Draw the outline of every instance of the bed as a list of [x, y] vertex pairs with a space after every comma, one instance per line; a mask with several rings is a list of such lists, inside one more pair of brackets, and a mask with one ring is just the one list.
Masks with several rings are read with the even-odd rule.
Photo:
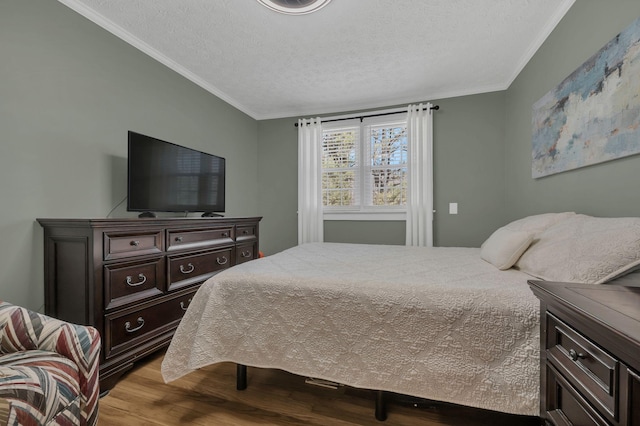
[[[201, 286], [178, 327], [162, 363], [162, 376], [167, 383], [205, 365], [227, 361], [255, 367], [281, 369], [295, 374], [367, 389], [386, 391], [508, 413], [538, 416], [539, 408], [539, 304], [526, 283], [531, 277], [554, 280], [604, 283], [635, 269], [640, 262], [640, 218], [604, 219], [570, 213], [541, 214], [515, 221], [497, 230], [480, 248], [439, 248], [323, 243], [305, 244], [268, 257], [237, 266], [215, 276]], [[629, 248], [620, 254], [620, 238]], [[574, 259], [582, 254], [587, 260]], [[606, 254], [613, 249], [617, 256]]]

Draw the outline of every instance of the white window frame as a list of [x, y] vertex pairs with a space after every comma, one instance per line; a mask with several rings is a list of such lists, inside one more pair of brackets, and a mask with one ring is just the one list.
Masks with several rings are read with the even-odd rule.
[[344, 128], [359, 127], [360, 140], [357, 151], [359, 156], [358, 161], [358, 184], [360, 205], [351, 207], [323, 207], [323, 220], [330, 220], [343, 221], [347, 220], [370, 221], [402, 221], [406, 220], [407, 205], [399, 206], [375, 206], [365, 205], [365, 197], [371, 197], [364, 184], [366, 172], [370, 169], [364, 163], [370, 164], [370, 143], [368, 127], [387, 124], [407, 126], [407, 113], [400, 111], [394, 114], [375, 117], [356, 118], [345, 120], [323, 123], [322, 130], [333, 130]]

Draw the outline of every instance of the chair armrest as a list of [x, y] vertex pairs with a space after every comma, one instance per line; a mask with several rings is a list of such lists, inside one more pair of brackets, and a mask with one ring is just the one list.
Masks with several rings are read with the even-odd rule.
[[100, 335], [94, 327], [78, 325], [63, 321], [22, 308], [0, 300], [0, 353], [8, 353], [38, 349], [57, 353], [75, 362], [78, 367], [80, 378], [80, 390], [86, 398], [86, 404], [90, 409], [97, 404], [99, 396], [99, 388], [98, 377], [99, 369]]

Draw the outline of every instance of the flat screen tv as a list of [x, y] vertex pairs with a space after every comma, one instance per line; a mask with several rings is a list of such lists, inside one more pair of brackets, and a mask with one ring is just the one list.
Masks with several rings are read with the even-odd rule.
[[128, 174], [127, 211], [146, 212], [139, 216], [154, 216], [153, 212], [204, 212], [203, 216], [216, 216], [225, 211], [225, 159], [220, 157], [130, 131], [128, 131]]

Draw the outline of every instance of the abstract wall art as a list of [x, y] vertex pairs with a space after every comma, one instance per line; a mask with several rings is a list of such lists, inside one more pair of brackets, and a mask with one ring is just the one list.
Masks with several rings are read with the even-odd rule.
[[640, 153], [640, 18], [638, 18], [570, 75], [533, 105], [532, 168], [532, 177], [537, 178]]

